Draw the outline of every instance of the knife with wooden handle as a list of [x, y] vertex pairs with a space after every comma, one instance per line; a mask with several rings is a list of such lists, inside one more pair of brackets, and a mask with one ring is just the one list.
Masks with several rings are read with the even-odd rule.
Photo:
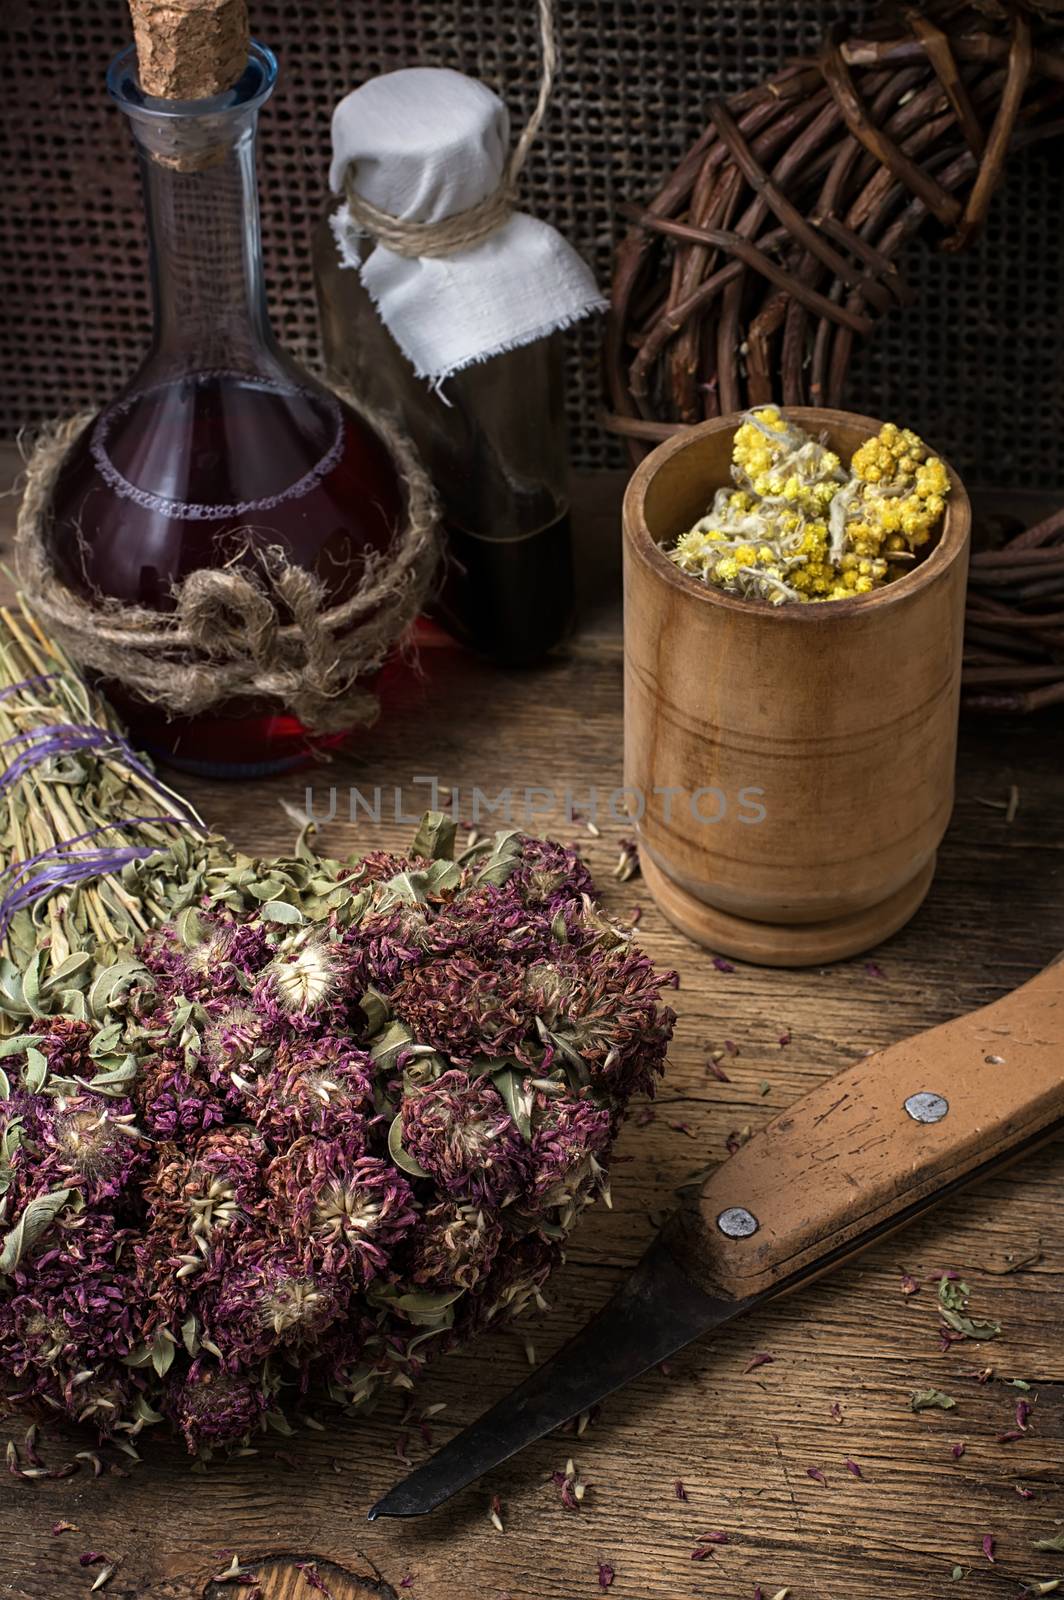
[[586, 1409], [701, 1335], [772, 1298], [800, 1287], [924, 1213], [948, 1195], [1020, 1158], [1064, 1128], [1064, 964], [1059, 962], [996, 1003], [870, 1056], [817, 1088], [780, 1115], [709, 1175], [696, 1201], [668, 1223], [625, 1284], [591, 1323], [531, 1377], [384, 1496], [368, 1515], [409, 1516], [427, 1512], [528, 1444]]

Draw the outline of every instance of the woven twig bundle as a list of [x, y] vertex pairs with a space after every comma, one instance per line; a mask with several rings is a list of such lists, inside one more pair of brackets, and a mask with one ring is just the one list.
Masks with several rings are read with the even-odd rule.
[[[612, 403], [609, 426], [627, 440], [633, 460], [686, 424], [770, 402], [840, 407], [852, 355], [885, 314], [912, 300], [897, 261], [919, 230], [932, 230], [942, 251], [963, 251], [980, 230], [1010, 153], [1064, 133], [1063, 6], [1046, 3], [1019, 8], [941, 0], [875, 36], [829, 39], [817, 59], [801, 59], [757, 87], [710, 105], [706, 129], [655, 197], [643, 208], [630, 208], [635, 225], [617, 252], [605, 365]], [[995, 607], [995, 649], [978, 644], [974, 701], [984, 709], [1026, 710], [1064, 696], [1064, 667], [1047, 658], [1057, 624], [1031, 620], [1029, 586], [994, 583], [990, 597], [977, 558], [971, 603], [980, 628], [991, 626], [987, 608]], [[1064, 558], [1055, 560], [1060, 530], [1047, 534], [1038, 572], [1044, 585], [1057, 584], [1055, 610], [1064, 609]], [[1014, 668], [1034, 665], [1045, 676], [1014, 678]], [[1026, 619], [1013, 626], [1000, 614], [1018, 607]]]

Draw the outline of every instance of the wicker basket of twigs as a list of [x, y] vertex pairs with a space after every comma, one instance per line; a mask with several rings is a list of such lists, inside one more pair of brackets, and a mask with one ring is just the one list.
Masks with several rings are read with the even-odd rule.
[[1062, 508], [1026, 530], [1001, 548], [976, 552], [972, 559], [969, 579], [962, 695], [966, 708], [996, 714], [1026, 714], [1064, 703], [1064, 512]]
[[[768, 82], [710, 105], [707, 127], [652, 201], [629, 210], [634, 226], [618, 249], [606, 357], [611, 429], [627, 441], [634, 463], [663, 438], [694, 422], [767, 402], [840, 407], [854, 346], [872, 334], [880, 317], [912, 299], [898, 264], [906, 244], [922, 230], [944, 251], [962, 251], [978, 233], [1012, 151], [1064, 134], [1064, 7], [1052, 0], [1016, 7], [931, 0], [925, 8], [861, 37], [829, 39], [817, 58], [797, 60]], [[1064, 546], [1060, 518], [1021, 535], [1008, 549], [977, 557], [973, 577], [970, 700], [984, 709], [1026, 711], [1064, 697]]]

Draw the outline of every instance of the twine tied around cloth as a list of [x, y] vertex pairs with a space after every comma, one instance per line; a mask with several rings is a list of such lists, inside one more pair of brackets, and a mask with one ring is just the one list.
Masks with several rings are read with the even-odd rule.
[[289, 562], [279, 547], [244, 544], [225, 567], [193, 571], [174, 589], [175, 610], [164, 612], [102, 596], [83, 597], [62, 583], [49, 562], [45, 540], [52, 491], [66, 451], [93, 418], [90, 412], [68, 419], [41, 435], [28, 461], [16, 535], [16, 571], [27, 602], [78, 665], [95, 672], [171, 716], [197, 716], [237, 700], [263, 702], [296, 715], [310, 733], [324, 734], [373, 723], [379, 711], [377, 697], [360, 682], [377, 670], [422, 606], [435, 570], [437, 510], [434, 492], [410, 442], [389, 421], [367, 411], [346, 392], [338, 391], [346, 403], [363, 416], [390, 451], [404, 493], [405, 519], [386, 552], [367, 554], [359, 590], [343, 601], [329, 604], [326, 587], [314, 574]]
[[480, 243], [507, 222], [515, 209], [518, 179], [544, 119], [554, 84], [558, 60], [552, 0], [538, 0], [542, 61], [541, 79], [536, 104], [515, 146], [498, 187], [474, 206], [434, 222], [407, 221], [375, 206], [357, 191], [356, 182], [355, 163], [350, 164], [344, 178], [344, 189], [350, 217], [358, 227], [385, 248], [405, 258], [442, 258]]

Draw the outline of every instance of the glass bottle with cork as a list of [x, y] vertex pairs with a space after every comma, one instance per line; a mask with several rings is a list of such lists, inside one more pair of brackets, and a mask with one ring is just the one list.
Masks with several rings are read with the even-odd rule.
[[488, 87], [449, 69], [408, 68], [371, 80], [345, 97], [333, 112], [330, 187], [341, 199], [320, 222], [315, 241], [315, 271], [328, 370], [382, 406], [392, 405], [418, 448], [441, 497], [446, 550], [437, 610], [450, 632], [502, 665], [525, 665], [542, 657], [568, 631], [573, 611], [573, 579], [568, 497], [562, 331], [605, 304], [587, 267], [554, 228], [515, 209], [516, 180], [542, 120], [553, 78], [554, 44], [548, 32], [540, 102], [510, 155], [507, 109]]
[[[137, 41], [114, 61], [108, 76], [109, 93], [129, 119], [139, 156], [147, 214], [154, 321], [150, 351], [128, 386], [82, 431], [64, 460], [53, 491], [46, 540], [55, 574], [76, 593], [172, 612], [176, 585], [200, 569], [260, 570], [264, 560], [281, 560], [315, 575], [330, 603], [352, 595], [372, 561], [389, 549], [403, 510], [403, 490], [386, 444], [366, 421], [280, 349], [270, 328], [263, 281], [255, 168], [256, 118], [276, 82], [277, 62], [269, 50], [249, 39], [243, 0], [199, 0], [181, 9], [130, 0]], [[186, 768], [229, 777], [281, 770], [304, 761], [312, 745], [335, 744], [341, 735], [313, 739], [296, 715], [246, 695], [201, 714], [168, 717], [134, 688], [108, 684], [140, 743]], [[248, 617], [222, 618], [240, 630]]]

